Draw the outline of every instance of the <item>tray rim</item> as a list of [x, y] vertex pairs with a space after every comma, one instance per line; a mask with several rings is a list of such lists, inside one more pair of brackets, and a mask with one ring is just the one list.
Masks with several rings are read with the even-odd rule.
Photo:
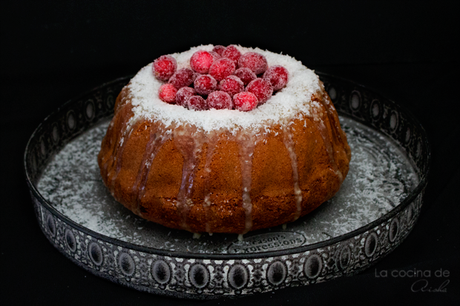
[[[235, 260], [277, 257], [301, 253], [327, 247], [349, 239], [359, 235], [374, 228], [390, 219], [399, 213], [412, 203], [423, 191], [427, 184], [431, 169], [431, 148], [426, 131], [418, 120], [408, 109], [383, 95], [376, 90], [351, 80], [326, 73], [315, 71], [318, 76], [333, 78], [367, 90], [383, 98], [392, 105], [396, 106], [404, 112], [420, 130], [423, 135], [427, 165], [423, 175], [420, 179], [418, 184], [405, 199], [388, 212], [375, 220], [350, 232], [328, 239], [310, 244], [286, 249], [252, 253], [237, 253], [215, 254], [163, 250], [131, 243], [104, 235], [83, 226], [64, 215], [55, 208], [42, 196], [33, 182], [28, 171], [27, 162], [27, 158], [29, 150], [32, 145], [33, 140], [47, 122], [61, 111], [65, 107], [74, 103], [93, 92], [119, 82], [126, 81], [127, 84], [133, 75], [121, 77], [88, 90], [77, 96], [67, 101], [43, 119], [33, 132], [29, 138], [26, 145], [23, 157], [23, 169], [26, 181], [32, 196], [38, 200], [49, 212], [74, 228], [97, 239], [125, 248], [145, 253], [178, 258], [217, 260]], [[376, 130], [376, 129], [359, 119], [337, 110], [340, 115], [362, 123], [367, 127]], [[93, 126], [104, 119], [99, 119], [91, 125]], [[380, 133], [387, 134], [383, 131], [377, 130]], [[400, 146], [394, 140], [395, 145]]]

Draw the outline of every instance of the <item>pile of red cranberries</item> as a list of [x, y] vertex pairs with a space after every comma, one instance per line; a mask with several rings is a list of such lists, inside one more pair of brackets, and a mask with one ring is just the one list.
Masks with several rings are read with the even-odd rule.
[[169, 55], [162, 55], [153, 62], [153, 73], [158, 80], [165, 82], [159, 89], [159, 97], [162, 101], [172, 104], [176, 104], [194, 110], [221, 109], [234, 109], [242, 111], [249, 111], [264, 103], [277, 91], [285, 87], [288, 81], [288, 70], [282, 66], [277, 65], [269, 67], [264, 56], [256, 52], [247, 52], [243, 54], [233, 45], [225, 46], [217, 45], [210, 51], [199, 50], [193, 54], [190, 60], [190, 68], [177, 69], [176, 59]]

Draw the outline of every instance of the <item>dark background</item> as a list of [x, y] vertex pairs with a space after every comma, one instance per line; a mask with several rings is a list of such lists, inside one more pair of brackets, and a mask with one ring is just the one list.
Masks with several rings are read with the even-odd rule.
[[[189, 305], [326, 305], [352, 302], [358, 305], [408, 304], [431, 305], [451, 305], [460, 301], [459, 287], [459, 202], [457, 193], [460, 183], [458, 152], [460, 142], [459, 105], [458, 10], [453, 1], [416, 2], [284, 1], [269, 2], [231, 1], [180, 1], [3, 1], [1, 15], [1, 110], [0, 114], [1, 150], [1, 286], [1, 299], [9, 305]], [[27, 140], [37, 125], [50, 113], [67, 100], [110, 80], [135, 73], [140, 68], [160, 55], [188, 50], [192, 45], [209, 44], [239, 44], [288, 54], [300, 60], [308, 67], [353, 80], [372, 88], [408, 108], [420, 121], [427, 131], [432, 145], [433, 163], [425, 203], [417, 225], [402, 245], [374, 266], [358, 275], [305, 287], [284, 289], [279, 291], [236, 299], [223, 299], [203, 302], [173, 299], [135, 291], [94, 276], [70, 262], [49, 243], [38, 227], [23, 174], [22, 159]], [[430, 286], [436, 290], [444, 280], [450, 280], [445, 292], [411, 292], [411, 284], [419, 278], [399, 277], [377, 277], [384, 271], [431, 271]], [[441, 269], [450, 273], [447, 278], [435, 278], [434, 272]]]

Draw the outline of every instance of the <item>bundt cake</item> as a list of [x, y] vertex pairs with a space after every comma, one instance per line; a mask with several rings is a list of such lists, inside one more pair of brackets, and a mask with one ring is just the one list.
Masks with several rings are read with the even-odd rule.
[[[260, 102], [251, 110], [236, 107], [235, 103], [221, 107], [194, 108], [190, 98], [183, 103], [161, 100], [170, 92], [159, 90], [164, 84], [175, 84], [160, 74], [162, 67], [152, 63], [141, 69], [123, 89], [117, 98], [113, 117], [102, 143], [98, 159], [102, 179], [116, 200], [141, 217], [168, 227], [198, 233], [245, 233], [291, 222], [307, 214], [332, 197], [339, 189], [347, 173], [351, 155], [346, 136], [341, 128], [336, 110], [317, 75], [292, 57], [261, 50], [232, 45], [228, 47], [207, 45], [193, 48], [186, 52], [168, 55], [173, 61], [174, 70], [188, 69], [193, 71], [192, 83], [186, 86], [192, 94], [197, 86], [193, 81], [208, 74], [191, 69], [191, 59], [194, 54], [204, 51], [213, 56], [211, 62], [226, 56], [220, 52], [226, 48], [242, 53], [257, 53], [267, 60], [264, 72], [273, 66], [283, 66], [290, 76], [286, 84], [281, 90], [277, 84], [265, 103]], [[241, 72], [234, 73], [244, 65], [229, 56], [234, 64], [232, 78], [237, 83], [244, 81], [242, 100], [249, 96], [247, 81]], [[258, 71], [257, 80], [267, 80], [259, 66], [251, 70]], [[206, 96], [195, 94], [201, 104], [200, 96], [206, 103]], [[217, 83], [217, 89], [223, 89], [222, 81]]]

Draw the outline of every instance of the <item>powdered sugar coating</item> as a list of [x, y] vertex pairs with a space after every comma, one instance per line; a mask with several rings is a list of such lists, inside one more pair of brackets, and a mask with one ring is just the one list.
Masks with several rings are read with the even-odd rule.
[[[311, 95], [321, 90], [320, 82], [318, 76], [311, 70], [302, 65], [302, 63], [289, 56], [266, 51], [256, 48], [237, 47], [242, 53], [249, 52], [257, 52], [265, 56], [269, 66], [276, 65], [283, 65], [290, 72], [290, 80], [286, 87], [274, 95], [264, 104], [249, 112], [243, 112], [236, 110], [218, 110], [212, 109], [199, 112], [191, 111], [179, 106], [167, 104], [160, 100], [157, 93], [162, 83], [153, 76], [150, 64], [141, 69], [128, 85], [131, 92], [131, 100], [134, 115], [131, 120], [137, 121], [142, 118], [160, 120], [167, 128], [173, 124], [184, 125], [193, 125], [206, 132], [222, 129], [228, 130], [232, 133], [240, 129], [260, 129], [278, 122], [295, 118], [301, 114], [313, 116], [312, 108], [314, 104], [311, 100]], [[189, 59], [196, 51], [201, 50], [212, 51], [213, 45], [196, 46], [187, 51], [180, 53], [171, 54], [177, 61], [178, 69], [190, 67]]]

